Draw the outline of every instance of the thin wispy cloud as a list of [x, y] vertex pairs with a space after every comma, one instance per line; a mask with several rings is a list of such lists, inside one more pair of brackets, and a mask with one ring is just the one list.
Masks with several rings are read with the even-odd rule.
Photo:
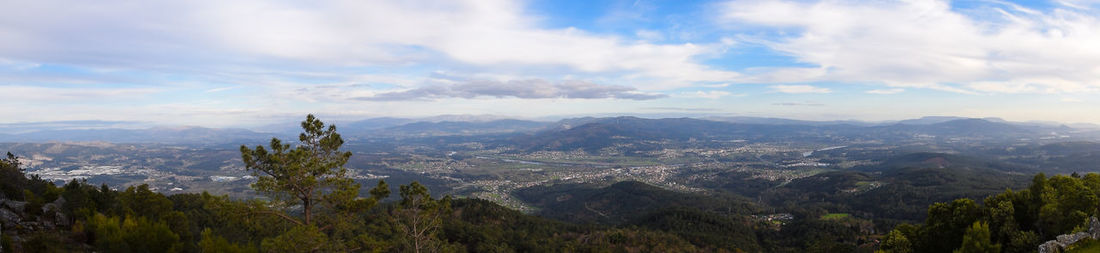
[[743, 96], [743, 94], [734, 94], [730, 92], [724, 91], [695, 91], [693, 92], [684, 92], [676, 94], [675, 97], [692, 98], [718, 99], [726, 97], [735, 96]]
[[807, 102], [783, 102], [779, 103], [774, 103], [771, 105], [782, 106], [806, 106], [815, 107], [824, 106], [826, 105], [821, 103]]
[[901, 93], [905, 91], [905, 89], [899, 88], [892, 88], [888, 89], [874, 89], [866, 91], [865, 93], [872, 94], [888, 95], [893, 94], [897, 94]]
[[211, 93], [220, 92], [233, 89], [236, 87], [219, 87], [221, 88], [216, 88], [205, 90], [204, 93]]
[[817, 87], [809, 85], [774, 85], [769, 87], [776, 92], [793, 94], [812, 93], [817, 93], [819, 94], [824, 93], [829, 93], [833, 92], [830, 89], [826, 88]]
[[153, 87], [133, 88], [72, 87], [48, 87], [13, 85], [0, 85], [0, 99], [9, 102], [14, 102], [31, 103], [48, 101], [57, 102], [89, 101], [96, 102], [114, 101], [118, 99], [138, 99], [154, 94], [166, 92], [166, 89]]
[[449, 98], [462, 98], [471, 99], [481, 97], [539, 99], [612, 99], [649, 100], [667, 97], [667, 95], [656, 93], [643, 93], [632, 87], [613, 85], [602, 85], [581, 81], [565, 81], [556, 83], [539, 79], [517, 80], [504, 82], [498, 81], [480, 80], [448, 85], [436, 85], [403, 91], [385, 92], [365, 97], [357, 97], [356, 100], [376, 101], [427, 100]]

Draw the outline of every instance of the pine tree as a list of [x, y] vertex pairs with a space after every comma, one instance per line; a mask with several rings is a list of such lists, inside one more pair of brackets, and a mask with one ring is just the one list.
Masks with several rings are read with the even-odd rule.
[[[300, 124], [303, 129], [297, 145], [285, 144], [275, 137], [271, 141], [268, 149], [261, 146], [251, 149], [246, 146], [241, 146], [242, 159], [247, 169], [251, 171], [258, 181], [251, 186], [257, 191], [266, 194], [271, 200], [265, 205], [253, 205], [254, 212], [260, 212], [280, 217], [296, 227], [286, 233], [295, 233], [299, 236], [315, 236], [319, 238], [294, 238], [304, 242], [329, 242], [317, 245], [327, 248], [312, 248], [307, 251], [338, 251], [356, 249], [360, 246], [353, 242], [345, 244], [343, 238], [327, 238], [336, 235], [346, 235], [348, 231], [342, 231], [354, 227], [360, 223], [356, 214], [368, 209], [389, 194], [388, 186], [383, 182], [370, 192], [372, 197], [362, 199], [359, 195], [360, 185], [351, 178], [345, 165], [353, 153], [339, 150], [344, 141], [332, 124], [327, 126], [311, 114]], [[291, 209], [301, 209], [301, 216], [292, 214]], [[273, 243], [268, 245], [301, 246], [282, 243]], [[273, 206], [275, 210], [266, 210], [265, 206]]]
[[978, 221], [974, 223], [967, 231], [963, 239], [962, 247], [954, 251], [956, 253], [1001, 253], [1001, 244], [994, 244], [990, 239], [990, 231], [987, 223]]
[[400, 194], [402, 198], [399, 209], [395, 210], [397, 230], [401, 233], [404, 250], [410, 252], [439, 252], [448, 245], [438, 239], [437, 235], [443, 223], [442, 217], [450, 213], [450, 196], [437, 200], [433, 199], [425, 186], [414, 181], [408, 185], [400, 185]]

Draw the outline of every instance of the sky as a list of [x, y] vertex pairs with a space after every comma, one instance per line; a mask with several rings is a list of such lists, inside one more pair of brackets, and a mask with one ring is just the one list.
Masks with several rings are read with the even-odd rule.
[[94, 120], [219, 127], [256, 126], [302, 118], [309, 113], [340, 120], [380, 117], [424, 117], [438, 115], [495, 115], [530, 119], [590, 115], [709, 115], [777, 117], [810, 120], [896, 120], [933, 115], [1001, 118], [1018, 121], [1100, 122], [1100, 14], [1100, 0], [1020, 1], [885, 1], [756, 1], [750, 0], [682, 1], [511, 1], [507, 0], [307, 1], [250, 0], [136, 1], [0, 1], [0, 109], [0, 123]]

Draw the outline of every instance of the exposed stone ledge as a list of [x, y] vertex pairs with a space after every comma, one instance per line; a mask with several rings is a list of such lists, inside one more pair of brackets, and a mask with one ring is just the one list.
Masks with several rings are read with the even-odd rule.
[[1057, 235], [1056, 240], [1051, 240], [1039, 245], [1038, 249], [1040, 253], [1055, 253], [1062, 252], [1064, 248], [1086, 238], [1095, 239], [1100, 239], [1100, 221], [1095, 217], [1090, 217], [1088, 232], [1080, 232], [1072, 234]]

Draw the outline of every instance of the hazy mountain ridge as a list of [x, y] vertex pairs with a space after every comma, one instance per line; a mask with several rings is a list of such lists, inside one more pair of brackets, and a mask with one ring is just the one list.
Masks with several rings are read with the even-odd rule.
[[531, 132], [545, 128], [551, 124], [547, 122], [541, 122], [511, 119], [504, 119], [480, 122], [478, 121], [471, 122], [453, 121], [429, 122], [416, 122], [367, 131], [358, 133], [361, 136], [423, 136], [456, 135], [497, 134], [502, 133]]
[[955, 119], [941, 122], [925, 124], [900, 124], [865, 126], [853, 125], [840, 122], [833, 124], [796, 125], [779, 123], [797, 121], [767, 121], [772, 123], [766, 124], [736, 123], [687, 118], [648, 119], [630, 117], [615, 117], [617, 118], [585, 119], [584, 124], [569, 128], [553, 128], [531, 136], [517, 138], [516, 143], [528, 150], [566, 150], [581, 149], [593, 151], [626, 143], [644, 141], [728, 141], [733, 140], [766, 141], [786, 140], [803, 142], [822, 141], [839, 141], [865, 139], [959, 138], [965, 139], [980, 138], [997, 138], [1004, 139], [1027, 138], [1038, 138], [1061, 132], [1066, 133], [1074, 130], [1066, 127], [1023, 126], [1011, 123], [995, 122], [984, 119]]
[[874, 122], [851, 120], [818, 121], [786, 119], [782, 118], [760, 117], [732, 116], [734, 117], [704, 117], [700, 119], [733, 123], [750, 124], [773, 125], [802, 125], [817, 126], [840, 125], [871, 126], [885, 124], [882, 122]]
[[[704, 141], [721, 139], [768, 140], [797, 139], [804, 140], [878, 138], [886, 139], [895, 138], [1035, 138], [1086, 131], [1062, 125], [1040, 124], [1029, 122], [1010, 122], [994, 118], [930, 117], [892, 122], [832, 121], [809, 121], [774, 118], [740, 117], [672, 118], [651, 119], [626, 116], [597, 118], [593, 117], [570, 118], [551, 122], [511, 119], [493, 116], [459, 116], [415, 119], [382, 117], [362, 120], [336, 125], [344, 136], [364, 138], [388, 137], [469, 136], [496, 134], [525, 134], [530, 136], [514, 138], [515, 142], [528, 149], [576, 149], [595, 150], [631, 141]], [[0, 133], [0, 142], [69, 142], [100, 141], [118, 143], [157, 143], [180, 144], [227, 143], [264, 141], [273, 136], [294, 136], [290, 131], [261, 132], [237, 128], [178, 127], [124, 128], [110, 128], [110, 126], [130, 122], [90, 121], [9, 124], [12, 131]]]
[[94, 129], [44, 130], [27, 133], [4, 136], [0, 136], [0, 142], [91, 142], [134, 143], [192, 144], [201, 144], [212, 145], [230, 143], [253, 143], [272, 138], [275, 134], [254, 132], [246, 129], [224, 128], [225, 129], [197, 127], [158, 127], [143, 129]]
[[46, 130], [67, 130], [90, 129], [109, 129], [113, 128], [128, 129], [134, 129], [147, 128], [151, 125], [147, 122], [127, 121], [88, 120], [74, 120], [70, 121], [54, 121], [34, 122], [0, 123], [0, 132], [7, 134], [20, 134]]

